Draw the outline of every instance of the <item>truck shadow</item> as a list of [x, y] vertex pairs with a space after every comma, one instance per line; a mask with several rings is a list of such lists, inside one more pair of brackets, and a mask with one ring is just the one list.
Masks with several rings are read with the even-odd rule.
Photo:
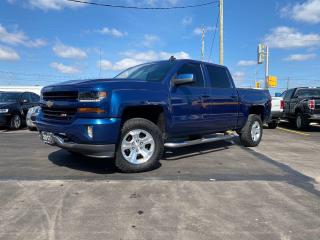
[[[96, 174], [108, 174], [119, 173], [119, 170], [115, 166], [114, 159], [103, 158], [103, 159], [89, 157], [68, 153], [67, 151], [60, 149], [60, 150], [53, 152], [49, 154], [48, 159], [54, 164], [61, 167], [65, 167], [79, 171], [95, 173]], [[163, 156], [161, 161], [175, 161], [193, 157], [221, 151], [226, 150], [233, 144], [229, 142], [215, 142], [201, 145], [191, 146], [187, 148], [175, 149], [165, 149]], [[161, 162], [154, 168], [157, 169], [161, 167]]]
[[87, 157], [85, 156], [68, 153], [67, 151], [60, 149], [60, 150], [53, 152], [49, 154], [48, 158], [52, 163], [61, 167], [65, 167], [76, 170], [85, 172], [89, 172], [97, 174], [112, 174], [118, 171], [115, 166], [114, 164], [114, 160], [112, 159], [102, 159]]

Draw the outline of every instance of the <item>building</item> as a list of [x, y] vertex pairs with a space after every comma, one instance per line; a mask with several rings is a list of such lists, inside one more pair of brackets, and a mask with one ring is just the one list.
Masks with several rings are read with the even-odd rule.
[[0, 91], [5, 91], [22, 92], [32, 92], [37, 94], [40, 95], [41, 89], [44, 87], [42, 86], [10, 86], [6, 85], [8, 86], [0, 86]]

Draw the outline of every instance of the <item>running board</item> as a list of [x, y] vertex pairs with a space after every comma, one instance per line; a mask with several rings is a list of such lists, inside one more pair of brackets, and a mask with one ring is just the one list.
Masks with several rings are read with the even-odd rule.
[[203, 138], [194, 140], [177, 142], [169, 142], [164, 144], [165, 147], [170, 148], [179, 148], [193, 145], [197, 145], [205, 143], [228, 140], [232, 139], [235, 135], [231, 134], [232, 135], [216, 134], [215, 135], [211, 135]]

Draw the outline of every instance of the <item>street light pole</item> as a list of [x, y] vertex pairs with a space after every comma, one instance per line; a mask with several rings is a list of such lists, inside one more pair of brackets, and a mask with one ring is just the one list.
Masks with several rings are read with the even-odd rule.
[[223, 65], [224, 63], [224, 0], [220, 0], [219, 2], [220, 18], [220, 47], [219, 45], [220, 53], [220, 65]]

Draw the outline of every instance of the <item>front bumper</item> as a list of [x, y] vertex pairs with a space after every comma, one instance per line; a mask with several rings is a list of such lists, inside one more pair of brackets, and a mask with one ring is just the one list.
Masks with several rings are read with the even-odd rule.
[[0, 113], [0, 126], [7, 126], [9, 124], [11, 115], [7, 113]]
[[90, 144], [79, 144], [72, 142], [66, 142], [62, 137], [55, 135], [53, 135], [53, 140], [54, 142], [49, 145], [56, 146], [57, 146], [63, 149], [67, 150], [71, 152], [79, 153], [86, 156], [100, 158], [113, 158], [115, 153], [115, 144], [96, 145]]
[[[115, 118], [96, 119], [78, 118], [71, 123], [53, 122], [45, 120], [38, 116], [36, 123], [39, 132], [49, 132], [53, 134], [55, 143], [51, 144], [67, 150], [89, 156], [98, 157], [114, 157], [115, 146], [118, 141], [120, 130], [121, 119]], [[93, 134], [90, 138], [88, 131], [89, 125], [92, 129]]]

